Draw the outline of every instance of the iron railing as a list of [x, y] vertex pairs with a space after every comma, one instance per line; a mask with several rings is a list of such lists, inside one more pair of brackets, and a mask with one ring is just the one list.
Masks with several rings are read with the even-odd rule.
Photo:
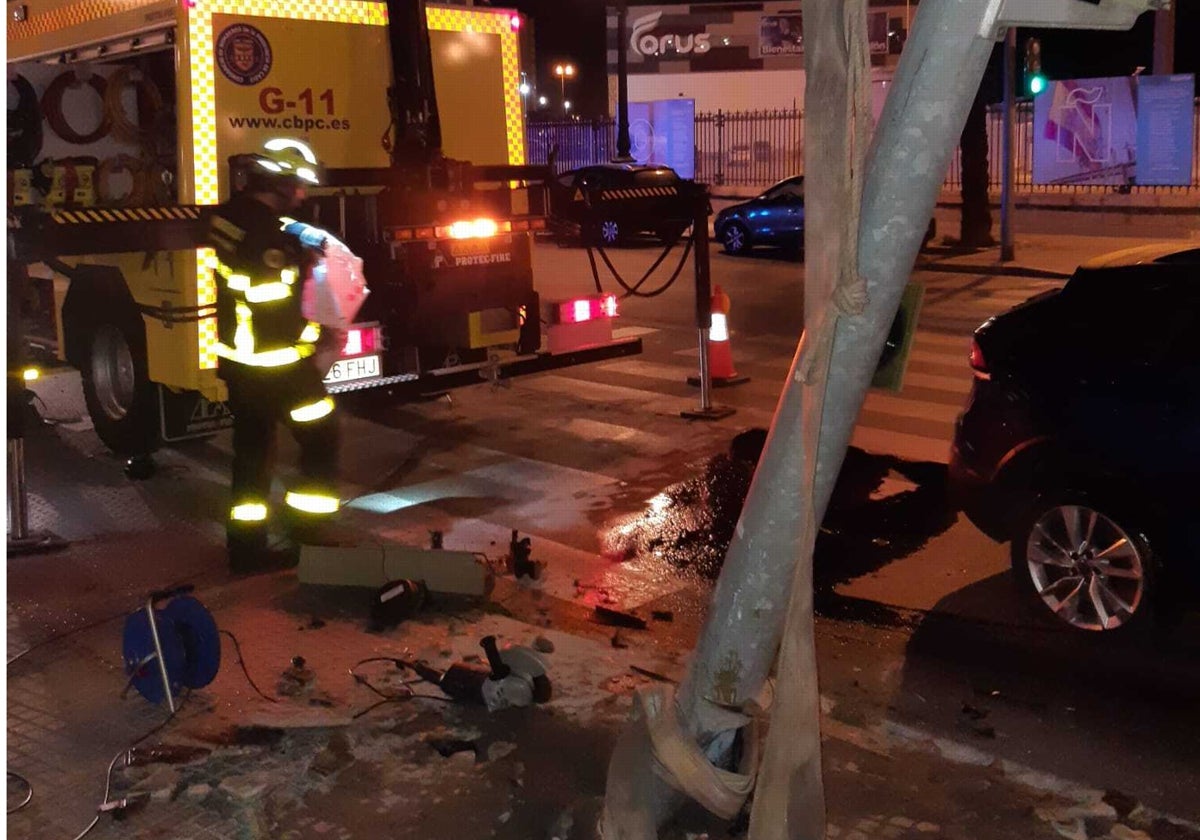
[[[1163, 192], [1186, 191], [1200, 188], [1200, 98], [1195, 103], [1192, 144], [1193, 154], [1193, 168], [1190, 186], [1163, 187], [1145, 186], [1116, 187], [1109, 185], [1079, 184], [1073, 185], [1033, 185], [1033, 150], [1034, 136], [1033, 105], [1031, 101], [1018, 101], [1014, 123], [1014, 181], [1017, 191], [1029, 193], [1077, 193], [1125, 191], [1132, 192]], [[987, 117], [989, 188], [998, 191], [1001, 187], [1003, 178], [1001, 152], [1004, 113], [1001, 106], [989, 106]], [[946, 188], [956, 190], [961, 187], [961, 151], [956, 148], [946, 179]]]
[[[804, 112], [798, 110], [719, 112], [697, 113], [695, 120], [695, 179], [717, 188], [762, 187], [803, 171]], [[553, 163], [558, 172], [611, 160], [616, 151], [616, 123], [612, 118], [530, 123], [527, 129], [529, 163], [550, 164], [550, 150], [558, 148]], [[1160, 192], [1200, 190], [1200, 103], [1197, 99], [1193, 141], [1193, 175], [1190, 187], [1159, 187], [1145, 186], [1119, 187], [1083, 184], [1046, 186], [1032, 184], [1033, 117], [1031, 101], [1018, 102], [1014, 150], [1015, 185], [1019, 192], [1032, 193]], [[1002, 180], [1000, 149], [1003, 120], [1002, 110], [997, 106], [989, 108], [987, 127], [989, 143], [989, 183], [992, 190], [999, 190]], [[954, 191], [961, 187], [961, 156], [956, 148], [948, 170], [945, 187]]]

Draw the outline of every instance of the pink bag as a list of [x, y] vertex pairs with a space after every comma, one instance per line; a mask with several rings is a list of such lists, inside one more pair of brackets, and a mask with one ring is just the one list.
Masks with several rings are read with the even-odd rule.
[[345, 245], [330, 235], [326, 240], [324, 253], [305, 284], [302, 294], [301, 304], [304, 317], [321, 325], [344, 330], [351, 326], [369, 292], [363, 274], [363, 262]]

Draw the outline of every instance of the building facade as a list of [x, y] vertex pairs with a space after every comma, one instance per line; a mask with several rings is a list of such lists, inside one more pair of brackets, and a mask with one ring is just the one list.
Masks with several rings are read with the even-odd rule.
[[[637, 5], [627, 9], [628, 83], [630, 101], [650, 101], [683, 97], [696, 100], [696, 112], [804, 110], [804, 38], [800, 2], [771, 0], [767, 2], [734, 2], [718, 5]], [[878, 115], [917, 3], [871, 1], [868, 17], [874, 103]], [[615, 8], [607, 9], [607, 51], [610, 115], [616, 112], [617, 84], [617, 16]]]

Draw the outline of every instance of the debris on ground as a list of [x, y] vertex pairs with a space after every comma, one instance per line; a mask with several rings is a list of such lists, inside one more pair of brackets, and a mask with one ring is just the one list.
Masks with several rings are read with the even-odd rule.
[[354, 760], [351, 743], [346, 733], [339, 731], [333, 733], [325, 747], [314, 756], [309, 766], [309, 771], [322, 776], [330, 776], [350, 765]]
[[532, 647], [542, 653], [551, 653], [555, 651], [555, 646], [553, 642], [544, 636], [539, 636], [534, 639]]
[[298, 655], [293, 657], [290, 666], [281, 673], [276, 686], [277, 693], [282, 696], [295, 697], [311, 692], [315, 684], [315, 673], [307, 667], [305, 658]]
[[643, 619], [630, 613], [599, 606], [595, 606], [592, 614], [600, 623], [612, 626], [643, 630], [648, 628], [647, 622]]
[[209, 756], [212, 752], [211, 748], [190, 745], [170, 744], [160, 744], [148, 747], [136, 747], [127, 751], [124, 758], [124, 766], [131, 767], [154, 763], [173, 764], [186, 764]]
[[477, 741], [456, 738], [439, 736], [426, 739], [427, 744], [445, 758], [460, 752], [470, 752], [478, 758]]
[[1108, 790], [1103, 794], [1102, 801], [1112, 806], [1120, 819], [1124, 819], [1134, 811], [1139, 805], [1137, 798], [1121, 791], [1113, 790]]
[[259, 771], [238, 775], [228, 776], [220, 782], [219, 789], [227, 794], [234, 800], [247, 801], [258, 799], [272, 784], [271, 774], [267, 771]]
[[652, 610], [651, 614], [652, 620], [663, 622], [673, 622], [674, 614], [672, 610]]
[[629, 669], [636, 673], [659, 682], [672, 683], [676, 683], [677, 681], [660, 673], [635, 665], [631, 665]]
[[395, 627], [415, 614], [424, 607], [428, 599], [428, 590], [424, 582], [405, 579], [399, 579], [387, 583], [376, 592], [371, 603], [369, 629], [373, 632], [378, 632]]
[[496, 741], [488, 745], [486, 752], [486, 757], [488, 761], [496, 761], [501, 759], [514, 752], [517, 748], [517, 744], [513, 742], [501, 741]]
[[537, 562], [531, 558], [532, 550], [530, 537], [519, 538], [519, 530], [512, 529], [509, 553], [505, 559], [506, 570], [513, 574], [518, 580], [525, 578], [534, 581], [539, 580], [544, 564]]
[[618, 629], [611, 638], [611, 647], [618, 649], [627, 649], [629, 645], [623, 634]]

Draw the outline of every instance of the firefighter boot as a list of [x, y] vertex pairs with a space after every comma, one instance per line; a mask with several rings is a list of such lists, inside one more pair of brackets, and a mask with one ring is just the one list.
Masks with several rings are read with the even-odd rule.
[[302, 490], [291, 490], [285, 496], [285, 522], [289, 538], [298, 545], [323, 546], [341, 546], [352, 547], [362, 542], [359, 535], [340, 523], [338, 515], [340, 504], [336, 496], [326, 490], [318, 490], [312, 487], [307, 487]]

